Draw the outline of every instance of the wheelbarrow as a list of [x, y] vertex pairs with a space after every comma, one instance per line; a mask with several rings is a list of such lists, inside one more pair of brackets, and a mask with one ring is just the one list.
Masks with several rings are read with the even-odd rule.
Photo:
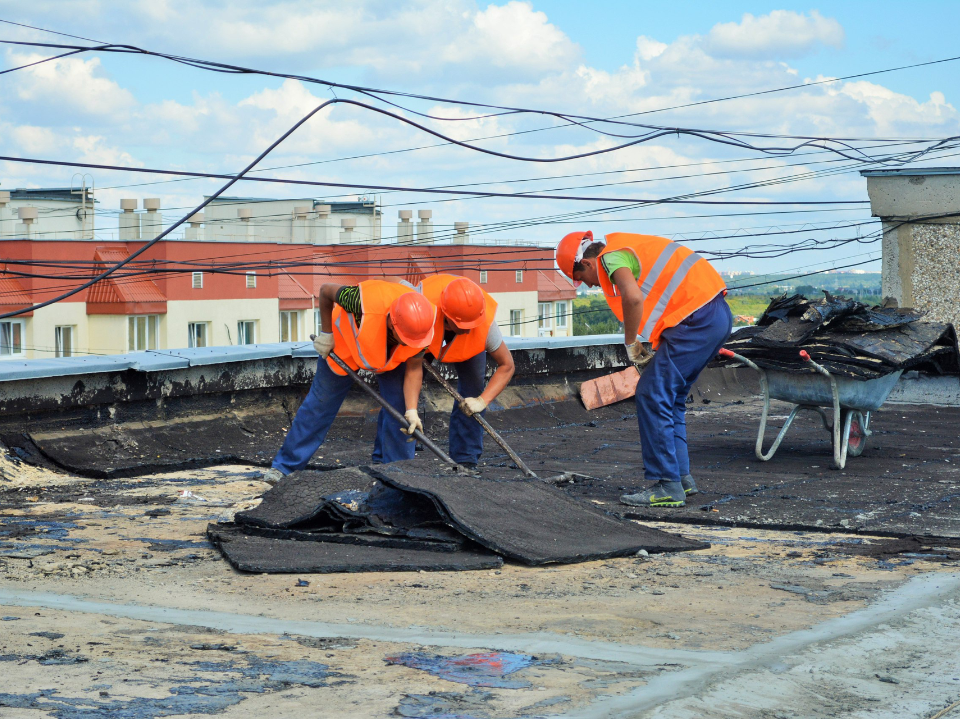
[[[799, 411], [810, 411], [818, 413], [826, 430], [831, 433], [834, 456], [833, 463], [837, 469], [843, 469], [848, 456], [856, 457], [862, 454], [869, 436], [871, 413], [879, 408], [887, 398], [902, 374], [902, 369], [871, 380], [859, 380], [835, 375], [813, 360], [806, 351], [800, 351], [800, 357], [815, 373], [795, 373], [761, 368], [745, 357], [724, 348], [718, 352], [722, 357], [733, 359], [758, 371], [764, 402], [755, 450], [756, 457], [763, 462], [772, 458]], [[771, 398], [796, 404], [767, 453], [762, 451]], [[832, 418], [828, 417], [825, 407], [832, 407]]]

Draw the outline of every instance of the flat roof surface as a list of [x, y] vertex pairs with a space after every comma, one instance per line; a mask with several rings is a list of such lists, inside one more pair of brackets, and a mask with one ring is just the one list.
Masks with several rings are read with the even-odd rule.
[[864, 170], [860, 171], [861, 176], [868, 177], [891, 176], [912, 176], [935, 175], [956, 175], [960, 174], [960, 167], [928, 167], [924, 168], [908, 168], [886, 169], [878, 169]]

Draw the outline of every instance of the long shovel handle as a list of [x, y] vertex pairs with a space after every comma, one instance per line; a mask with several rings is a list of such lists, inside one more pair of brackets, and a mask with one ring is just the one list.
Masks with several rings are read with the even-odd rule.
[[[375, 400], [393, 417], [404, 427], [409, 428], [409, 423], [404, 416], [391, 405], [375, 390], [361, 378], [341, 359], [332, 351], [329, 356], [337, 363], [360, 388]], [[420, 431], [415, 429], [413, 436], [442, 461], [451, 465], [458, 465], [447, 454]]]
[[[500, 435], [480, 414], [471, 415], [509, 456], [517, 466], [527, 477], [539, 479], [537, 475], [525, 464]], [[464, 399], [428, 360], [424, 360], [424, 366], [428, 371], [458, 403], [462, 403]]]

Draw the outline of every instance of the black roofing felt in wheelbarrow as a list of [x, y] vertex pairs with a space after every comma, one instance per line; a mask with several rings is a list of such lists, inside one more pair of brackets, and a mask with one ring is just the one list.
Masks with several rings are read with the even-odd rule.
[[499, 481], [451, 474], [445, 466], [431, 459], [419, 459], [359, 470], [293, 474], [266, 493], [259, 508], [236, 514], [236, 525], [210, 525], [208, 535], [236, 569], [258, 572], [348, 572], [380, 570], [443, 570], [487, 567], [501, 556], [531, 565], [577, 562], [636, 554], [639, 550], [662, 552], [703, 549], [709, 545], [622, 520], [538, 480]]
[[[800, 295], [774, 297], [756, 326], [739, 329], [724, 346], [765, 368], [802, 372], [811, 371], [799, 355], [799, 350], [806, 350], [814, 360], [836, 375], [861, 379], [873, 379], [896, 371], [915, 368], [939, 374], [954, 374], [960, 371], [956, 332], [951, 324], [920, 321], [921, 313], [911, 309], [885, 308], [868, 308], [859, 302], [826, 293], [823, 300], [811, 301]], [[718, 365], [736, 364], [731, 360], [723, 360]]]

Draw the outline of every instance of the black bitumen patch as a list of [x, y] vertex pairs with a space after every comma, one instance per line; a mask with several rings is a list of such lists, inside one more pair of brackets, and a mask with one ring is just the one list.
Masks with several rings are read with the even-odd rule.
[[480, 549], [473, 551], [442, 552], [330, 543], [267, 538], [247, 535], [237, 530], [225, 530], [211, 526], [209, 533], [212, 542], [216, 544], [232, 566], [241, 571], [263, 573], [313, 573], [427, 571], [453, 571], [497, 568], [503, 564], [499, 556]]

